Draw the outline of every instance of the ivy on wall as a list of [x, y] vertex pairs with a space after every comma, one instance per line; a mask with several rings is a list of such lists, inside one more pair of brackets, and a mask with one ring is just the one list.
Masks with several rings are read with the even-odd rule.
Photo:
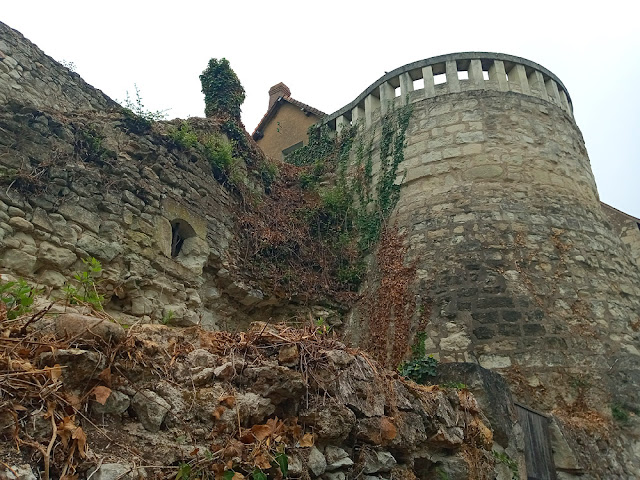
[[202, 92], [205, 96], [205, 116], [210, 117], [216, 116], [221, 117], [228, 116], [239, 122], [241, 110], [241, 106], [245, 99], [245, 92], [236, 74], [231, 68], [228, 60], [224, 58], [219, 59], [211, 58], [207, 67], [200, 76], [200, 80], [202, 85]]

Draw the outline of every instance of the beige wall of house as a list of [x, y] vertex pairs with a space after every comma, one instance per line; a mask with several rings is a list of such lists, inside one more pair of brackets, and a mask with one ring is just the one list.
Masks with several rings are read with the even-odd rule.
[[307, 131], [310, 126], [318, 122], [320, 118], [313, 114], [306, 114], [298, 107], [284, 101], [274, 116], [265, 127], [263, 131], [264, 135], [257, 143], [266, 155], [274, 159], [283, 160], [283, 155], [282, 151], [300, 142], [306, 145], [308, 141]]

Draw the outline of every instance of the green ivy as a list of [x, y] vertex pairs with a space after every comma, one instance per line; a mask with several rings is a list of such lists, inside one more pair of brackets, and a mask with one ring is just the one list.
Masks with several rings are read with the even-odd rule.
[[[373, 173], [374, 132], [370, 132], [370, 139], [366, 141], [357, 124], [343, 128], [339, 134], [332, 132], [326, 124], [311, 126], [308, 131], [309, 143], [288, 155], [284, 161], [295, 165], [307, 167], [300, 175], [299, 179], [301, 187], [310, 190], [317, 189], [322, 179], [332, 172], [335, 176], [334, 186], [320, 190], [320, 207], [304, 213], [313, 233], [339, 252], [345, 252], [336, 272], [339, 282], [356, 289], [363, 277], [365, 269], [363, 258], [379, 240], [383, 225], [397, 203], [401, 185], [397, 182], [399, 165], [404, 161], [406, 131], [414, 108], [408, 104], [399, 109], [393, 109], [381, 119], [382, 129], [379, 147], [380, 155], [380, 169], [375, 179]], [[359, 257], [357, 261], [346, 262], [355, 242]]]
[[427, 384], [429, 377], [435, 377], [438, 363], [436, 359], [432, 356], [429, 357], [407, 361], [402, 363], [398, 368], [399, 373], [403, 376], [410, 379], [419, 384]]
[[235, 73], [231, 68], [228, 60], [224, 58], [219, 59], [211, 58], [207, 67], [200, 76], [202, 88], [202, 92], [205, 96], [205, 116], [210, 117], [216, 116], [221, 117], [229, 116], [233, 119], [240, 121], [241, 106], [245, 99], [245, 91]]

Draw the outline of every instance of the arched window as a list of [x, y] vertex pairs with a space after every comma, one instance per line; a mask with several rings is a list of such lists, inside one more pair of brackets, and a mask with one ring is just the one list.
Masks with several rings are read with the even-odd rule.
[[195, 232], [189, 223], [181, 219], [177, 219], [171, 222], [172, 237], [171, 240], [171, 257], [174, 258], [179, 255], [185, 240], [191, 237], [195, 236]]

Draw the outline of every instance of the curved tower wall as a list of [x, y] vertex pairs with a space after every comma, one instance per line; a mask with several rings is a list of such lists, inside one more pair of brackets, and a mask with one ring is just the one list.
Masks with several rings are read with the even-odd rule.
[[[471, 361], [503, 372], [512, 381], [517, 398], [542, 409], [561, 408], [571, 403], [571, 384], [607, 385], [605, 390], [587, 390], [597, 408], [610, 414], [610, 405], [622, 402], [640, 408], [640, 278], [638, 266], [603, 212], [581, 133], [573, 119], [571, 98], [561, 81], [549, 71], [530, 61], [507, 55], [471, 52], [427, 59], [396, 69], [375, 82], [354, 101], [324, 120], [335, 130], [356, 120], [364, 125], [364, 135], [379, 136], [381, 116], [393, 106], [401, 107], [408, 98], [414, 109], [407, 132], [405, 158], [399, 169], [406, 172], [392, 220], [404, 235], [407, 252], [405, 263], [417, 267], [412, 290], [428, 308], [426, 351], [444, 361]], [[366, 319], [355, 322], [366, 328]], [[438, 84], [438, 74], [447, 81]], [[419, 329], [417, 320], [411, 333]]]

